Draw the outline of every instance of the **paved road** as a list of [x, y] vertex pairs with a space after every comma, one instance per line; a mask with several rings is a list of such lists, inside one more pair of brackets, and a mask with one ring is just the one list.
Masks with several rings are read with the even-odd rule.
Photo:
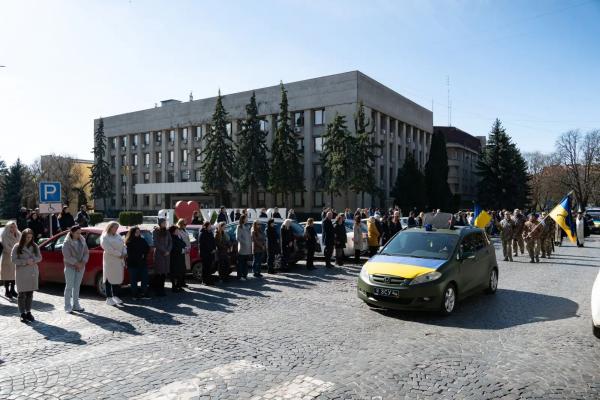
[[479, 296], [462, 303], [454, 316], [445, 318], [430, 314], [373, 311], [359, 301], [355, 296], [356, 266], [331, 271], [320, 268], [313, 274], [299, 268], [285, 275], [270, 276], [263, 281], [236, 282], [224, 287], [206, 287], [193, 284], [189, 292], [115, 308], [106, 307], [90, 290], [85, 290], [83, 304], [88, 313], [76, 316], [62, 313], [60, 286], [48, 286], [35, 296], [38, 322], [27, 327], [17, 320], [15, 305], [0, 297], [0, 398], [89, 399], [110, 398], [303, 399], [496, 398], [511, 399], [524, 398], [549, 399], [555, 398], [600, 399], [600, 342], [591, 335], [589, 293], [600, 264], [600, 237], [581, 250], [571, 246], [560, 248], [555, 258], [533, 265], [520, 256], [515, 263], [500, 262], [500, 287], [496, 296]]

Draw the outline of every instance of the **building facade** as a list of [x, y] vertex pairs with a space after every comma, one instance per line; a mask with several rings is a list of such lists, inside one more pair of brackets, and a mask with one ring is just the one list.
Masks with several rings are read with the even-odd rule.
[[[338, 113], [345, 116], [349, 129], [354, 130], [354, 119], [359, 103], [363, 102], [377, 141], [381, 144], [382, 152], [375, 165], [376, 178], [382, 191], [382, 203], [391, 204], [390, 194], [398, 168], [402, 166], [408, 152], [412, 152], [422, 169], [427, 161], [433, 128], [432, 112], [395, 92], [358, 71], [344, 73], [285, 84], [293, 127], [299, 137], [298, 150], [303, 156], [305, 191], [293, 194], [291, 204], [283, 204], [282, 196], [275, 197], [263, 190], [258, 192], [258, 205], [249, 205], [247, 192], [233, 196], [231, 207], [283, 206], [305, 212], [314, 212], [329, 204], [329, 197], [320, 187], [321, 166], [320, 157], [326, 127]], [[111, 202], [112, 209], [127, 209], [147, 211], [173, 207], [178, 200], [194, 200], [208, 207], [216, 206], [213, 194], [203, 191], [200, 170], [205, 135], [209, 132], [216, 101], [215, 97], [185, 102], [174, 100], [162, 101], [160, 107], [107, 117], [103, 119], [115, 195]], [[281, 94], [279, 85], [255, 90], [262, 127], [267, 133], [267, 144], [270, 148], [275, 132]], [[223, 96], [222, 100], [229, 117], [228, 131], [235, 143], [245, 115], [245, 106], [249, 102], [252, 90]], [[361, 195], [353, 193], [346, 193], [334, 199], [334, 207], [360, 207]], [[372, 205], [372, 200], [366, 195], [365, 206]]]
[[475, 172], [477, 161], [482, 150], [485, 146], [486, 140], [485, 136], [473, 136], [455, 127], [441, 126], [434, 126], [434, 132], [438, 132], [444, 135], [446, 142], [449, 169], [448, 176], [448, 183], [453, 194], [460, 196], [461, 202], [461, 206], [467, 208], [472, 208], [477, 198], [477, 184], [479, 179]]
[[94, 162], [91, 160], [76, 159], [53, 154], [49, 155], [42, 155], [40, 158], [40, 170], [42, 180], [57, 181], [61, 183], [62, 191], [62, 200], [64, 204], [68, 205], [70, 213], [76, 213], [81, 205], [83, 195], [85, 195], [86, 205], [90, 208], [94, 208], [94, 203], [91, 194], [91, 185], [89, 184], [91, 177], [91, 168]]

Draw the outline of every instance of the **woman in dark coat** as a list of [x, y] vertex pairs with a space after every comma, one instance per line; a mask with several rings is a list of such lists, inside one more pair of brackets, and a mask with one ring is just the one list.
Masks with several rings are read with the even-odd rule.
[[267, 234], [267, 243], [268, 257], [267, 261], [268, 267], [268, 273], [275, 273], [274, 265], [276, 256], [280, 253], [281, 246], [279, 240], [279, 236], [277, 232], [276, 228], [274, 224], [274, 220], [272, 218], [268, 220], [266, 232]]
[[60, 213], [58, 217], [58, 221], [60, 226], [60, 229], [63, 231], [69, 230], [71, 227], [75, 225], [74, 217], [72, 215], [68, 210], [66, 206], [62, 208], [62, 212]]
[[43, 223], [36, 212], [32, 212], [28, 221], [28, 228], [32, 230], [34, 235], [34, 242], [38, 242], [36, 241], [43, 237], [44, 229]]
[[281, 246], [282, 250], [281, 269], [283, 271], [287, 270], [289, 260], [294, 249], [294, 241], [295, 239], [291, 228], [292, 220], [286, 219], [283, 223], [281, 227]]
[[[210, 226], [210, 221], [205, 221], [201, 230], [199, 238], [199, 248], [202, 261], [202, 280], [205, 285], [210, 285], [214, 283], [211, 278], [213, 271], [213, 266], [217, 243], [216, 242], [215, 237], [211, 231]], [[222, 223], [224, 228], [225, 223], [220, 221], [219, 225], [220, 227]]]
[[[231, 246], [230, 239], [228, 235], [225, 231], [225, 222], [220, 222], [217, 227], [217, 230], [215, 235], [216, 251], [216, 261], [218, 266], [217, 268], [219, 276], [222, 282], [227, 282], [229, 279], [229, 275], [231, 270], [230, 267], [229, 251]], [[201, 251], [201, 256], [204, 262], [204, 258], [202, 255], [202, 249]]]
[[[137, 299], [147, 298], [148, 275], [147, 260], [147, 256], [150, 248], [146, 240], [141, 235], [141, 230], [137, 227], [131, 227], [126, 236], [125, 241], [127, 252], [126, 264], [129, 275], [132, 292], [133, 297]], [[141, 293], [138, 289], [138, 281], [141, 282]]]
[[318, 237], [316, 232], [314, 226], [313, 227], [314, 222], [313, 218], [308, 218], [305, 229], [304, 237], [306, 242], [307, 260], [306, 265], [308, 270], [314, 269], [314, 256], [317, 246]]
[[158, 223], [159, 226], [153, 231], [153, 240], [155, 248], [154, 259], [154, 270], [155, 274], [153, 280], [153, 287], [156, 291], [158, 296], [165, 296], [164, 287], [167, 272], [169, 274], [170, 266], [170, 255], [172, 247], [172, 239], [166, 227], [166, 220], [162, 218], [159, 218]]
[[339, 266], [343, 266], [344, 250], [346, 246], [347, 237], [343, 214], [338, 214], [335, 221], [334, 228], [334, 242], [336, 258], [336, 264]]
[[176, 225], [172, 225], [169, 229], [169, 234], [171, 235], [172, 247], [170, 254], [170, 275], [172, 283], [172, 290], [175, 294], [184, 291], [183, 287], [185, 274], [186, 270], [185, 255], [186, 244], [179, 235], [179, 229]]

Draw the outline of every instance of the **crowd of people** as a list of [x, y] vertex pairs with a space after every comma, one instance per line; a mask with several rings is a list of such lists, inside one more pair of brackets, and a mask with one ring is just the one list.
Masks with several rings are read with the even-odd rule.
[[82, 205], [74, 217], [67, 206], [62, 207], [61, 211], [53, 214], [40, 214], [39, 208], [33, 209], [29, 209], [22, 207], [17, 214], [16, 223], [20, 232], [26, 229], [31, 229], [34, 235], [35, 242], [40, 239], [49, 237], [50, 233], [55, 234], [63, 231], [67, 231], [73, 226], [77, 225], [81, 227], [87, 227], [90, 223], [90, 217], [86, 205]]

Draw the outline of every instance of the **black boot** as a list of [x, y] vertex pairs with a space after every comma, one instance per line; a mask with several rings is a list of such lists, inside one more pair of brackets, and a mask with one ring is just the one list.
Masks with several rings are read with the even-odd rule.
[[17, 297], [18, 295], [18, 294], [15, 289], [15, 283], [13, 280], [11, 283], [11, 287], [10, 291], [13, 297]]
[[32, 312], [27, 312], [26, 315], [27, 320], [34, 323], [35, 319], [31, 313]]
[[27, 317], [27, 314], [26, 313], [22, 313], [20, 317], [20, 321], [24, 323], [28, 323], [29, 321]]
[[11, 290], [10, 292], [9, 283], [7, 282], [5, 282], [5, 297], [9, 298], [7, 299], [12, 299], [13, 297]]

